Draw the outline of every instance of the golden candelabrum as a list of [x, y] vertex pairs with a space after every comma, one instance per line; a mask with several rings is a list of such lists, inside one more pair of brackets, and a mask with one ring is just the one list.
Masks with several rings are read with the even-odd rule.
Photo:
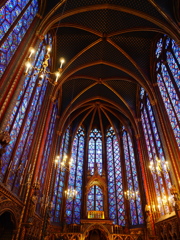
[[[60, 167], [61, 171], [69, 171], [70, 167], [71, 167], [73, 160], [71, 157], [69, 161], [68, 160], [68, 156], [65, 154], [63, 157], [61, 163], [60, 160], [60, 156], [56, 156], [55, 161], [54, 160], [55, 166], [56, 168]], [[66, 198], [70, 198], [72, 199], [76, 197], [77, 193], [76, 189], [75, 189], [72, 187], [68, 188], [67, 191], [66, 189], [64, 193]]]
[[[41, 65], [41, 68], [34, 67], [31, 62], [32, 62], [31, 57], [32, 59], [32, 55], [35, 53], [35, 49], [31, 47], [29, 50], [29, 55], [25, 64], [26, 68], [26, 69], [24, 73], [26, 76], [32, 68], [38, 71], [37, 72], [35, 75], [38, 75], [39, 79], [41, 80], [45, 78], [53, 85], [57, 85], [57, 84], [62, 72], [62, 67], [65, 61], [64, 58], [60, 58], [60, 66], [56, 72], [52, 72], [48, 71], [50, 55], [51, 50], [51, 46], [49, 45], [47, 45], [46, 48], [46, 53], [44, 57], [43, 61]], [[55, 76], [55, 80], [50, 79], [47, 75], [49, 76], [50, 75]]]
[[124, 192], [124, 194], [126, 199], [129, 200], [136, 200], [139, 194], [139, 191], [135, 191], [131, 189]]
[[[155, 206], [154, 202], [151, 207], [150, 206], [151, 210], [152, 213], [156, 212], [160, 213], [161, 212], [170, 213], [172, 208], [173, 201], [172, 196], [169, 196], [168, 191], [164, 192], [160, 192], [162, 193], [158, 196], [157, 197], [157, 203]], [[168, 174], [169, 170], [169, 166], [168, 161], [163, 161], [159, 159], [156, 156], [155, 160], [151, 161], [149, 167], [152, 175], [154, 175], [158, 176], [163, 179], [164, 179], [165, 182], [164, 175], [164, 174]]]
[[160, 213], [162, 209], [163, 209], [167, 208], [166, 209], [165, 213], [166, 212], [170, 213], [171, 212], [170, 209], [171, 209], [173, 204], [173, 200], [172, 196], [168, 196], [164, 194], [165, 195], [159, 196], [157, 198], [157, 203], [156, 205], [153, 201], [151, 204], [152, 205], [146, 205], [145, 208], [145, 212], [148, 212], [152, 214], [155, 213]]
[[65, 194], [66, 198], [74, 199], [75, 198], [77, 194], [77, 190], [71, 187], [69, 188], [66, 190], [65, 189]]
[[162, 171], [167, 171], [165, 172], [169, 171], [169, 165], [167, 161], [162, 162], [160, 159], [156, 158], [156, 159], [155, 161], [151, 161], [149, 167], [152, 174], [155, 174], [160, 175], [164, 172]]
[[61, 165], [61, 169], [62, 171], [67, 170], [68, 172], [72, 164], [73, 160], [71, 157], [69, 161], [68, 160], [68, 156], [66, 155], [64, 155], [62, 160], [60, 164]]

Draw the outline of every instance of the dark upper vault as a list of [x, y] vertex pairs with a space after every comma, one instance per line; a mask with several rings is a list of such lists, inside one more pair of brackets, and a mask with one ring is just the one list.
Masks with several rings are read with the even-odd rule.
[[55, 68], [59, 66], [58, 58], [63, 56], [66, 60], [60, 81], [53, 94], [58, 94], [61, 118], [64, 124], [68, 121], [74, 121], [78, 119], [79, 123], [88, 123], [93, 116], [98, 116], [100, 122], [106, 124], [122, 122], [127, 125], [137, 117], [136, 108], [138, 100], [138, 91], [141, 86], [145, 88], [152, 100], [154, 96], [151, 94], [153, 79], [153, 60], [156, 40], [161, 35], [165, 33], [176, 40], [178, 35], [176, 24], [171, 21], [173, 17], [173, 1], [167, 0], [163, 0], [163, 8], [160, 0], [78, 0], [52, 0], [46, 2], [46, 8], [44, 12], [46, 19], [42, 28], [43, 33], [50, 30], [56, 34], [55, 48], [56, 50]]

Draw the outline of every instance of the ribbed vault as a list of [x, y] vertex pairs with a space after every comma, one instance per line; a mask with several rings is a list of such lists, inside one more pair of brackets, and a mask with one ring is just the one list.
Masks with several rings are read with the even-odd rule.
[[60, 133], [72, 121], [75, 127], [82, 123], [88, 127], [95, 125], [101, 128], [105, 127], [110, 124], [118, 126], [131, 124], [136, 132], [137, 107], [139, 99], [139, 90], [141, 86], [145, 88], [152, 102], [157, 98], [152, 94], [153, 70], [153, 66], [151, 63], [154, 56], [155, 41], [161, 34], [166, 34], [177, 41], [179, 40], [177, 27], [173, 18], [173, 2], [169, 1], [163, 2], [163, 10], [159, 1], [145, 0], [143, 2], [135, 0], [80, 0], [76, 1], [72, 0], [65, 0], [59, 1], [53, 0], [47, 2], [47, 6], [44, 12], [45, 17], [39, 27], [39, 31], [44, 34], [48, 31], [52, 31], [55, 36], [54, 47], [55, 51], [53, 63], [56, 70], [59, 64], [58, 58], [65, 57], [66, 61], [59, 83], [54, 89], [53, 95], [59, 97], [59, 113], [60, 117], [59, 128]]

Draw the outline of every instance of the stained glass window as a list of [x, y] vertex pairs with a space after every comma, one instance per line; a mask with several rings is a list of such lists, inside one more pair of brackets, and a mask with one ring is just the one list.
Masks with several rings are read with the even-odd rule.
[[[141, 117], [144, 133], [149, 159], [151, 166], [155, 166], [152, 175], [153, 175], [154, 185], [157, 197], [157, 201], [160, 209], [161, 214], [164, 214], [169, 212], [168, 205], [164, 205], [162, 201], [165, 195], [166, 196], [171, 196], [169, 189], [170, 189], [171, 185], [170, 177], [166, 167], [166, 161], [162, 143], [160, 137], [156, 122], [151, 104], [147, 95], [143, 88], [142, 88], [140, 93], [141, 103]], [[154, 170], [159, 169], [158, 172]]]
[[69, 142], [69, 127], [63, 136], [62, 143], [60, 144], [61, 148], [60, 146], [59, 162], [58, 163], [56, 172], [54, 189], [53, 194], [53, 199], [52, 216], [51, 221], [54, 222], [60, 222], [60, 216], [62, 200], [64, 188], [65, 174], [65, 169], [63, 169], [61, 164], [63, 160], [63, 158], [67, 156], [68, 152]]
[[177, 143], [180, 149], [180, 100], [179, 96], [180, 88], [180, 49], [174, 40], [173, 40], [166, 36], [162, 37], [157, 43], [157, 47], [155, 52], [156, 60], [156, 65], [157, 81], [162, 98], [172, 127]]
[[112, 127], [107, 131], [106, 136], [106, 142], [107, 160], [108, 188], [109, 208], [109, 216], [114, 222], [114, 224], [116, 224], [124, 226], [125, 224], [125, 212], [124, 197], [124, 193], [122, 177], [122, 169], [120, 155], [120, 150], [118, 141], [114, 131]]
[[87, 211], [101, 211], [105, 210], [103, 208], [103, 194], [102, 190], [99, 186], [96, 185], [92, 186], [89, 190], [87, 200]]
[[[40, 85], [37, 74], [35, 74], [37, 70], [32, 69], [28, 75], [23, 79], [24, 82], [21, 90], [18, 96], [13, 110], [5, 129], [7, 131], [10, 133], [11, 139], [10, 144], [6, 147], [7, 152], [3, 154], [2, 158], [3, 166], [0, 175], [2, 181], [5, 175], [8, 170], [8, 165], [11, 170], [8, 176], [8, 185], [17, 193], [19, 188], [20, 178], [25, 170], [26, 165], [36, 126], [41, 108], [45, 94], [47, 85], [47, 80], [43, 79]], [[40, 67], [46, 51], [45, 46], [42, 41], [39, 46], [38, 50], [34, 59], [34, 65], [38, 68]], [[46, 44], [51, 44], [52, 40], [51, 36], [49, 34], [45, 36], [44, 43]]]
[[57, 113], [57, 104], [58, 103], [54, 104], [52, 113], [51, 114], [51, 118], [47, 135], [45, 143], [45, 148], [44, 146], [43, 154], [41, 162], [41, 168], [40, 168], [38, 180], [39, 180], [41, 188], [41, 192], [44, 188], [45, 179], [47, 172], [47, 168], [49, 160], [50, 154], [52, 143], [53, 136], [55, 125]]
[[127, 208], [127, 204], [125, 205], [126, 197], [124, 192], [125, 192], [123, 180], [123, 176], [126, 176], [127, 189], [133, 194], [133, 193], [136, 195], [132, 195], [127, 198], [130, 212], [131, 224], [134, 225], [139, 225], [144, 223], [143, 215], [142, 210], [142, 205], [139, 190], [138, 176], [136, 167], [135, 156], [132, 141], [129, 135], [123, 126], [122, 143], [124, 158], [121, 159], [119, 143], [116, 135], [112, 127], [107, 130], [106, 137], [106, 143], [107, 161], [108, 187], [109, 209], [109, 216], [114, 222], [116, 224], [123, 226], [126, 224], [125, 218], [128, 211]]
[[134, 150], [132, 143], [132, 141], [129, 134], [124, 129], [123, 133], [123, 137], [124, 155], [126, 171], [127, 184], [128, 190], [130, 194], [129, 196], [130, 196], [129, 200], [131, 219], [131, 224], [134, 225], [144, 224], [142, 209], [140, 194], [139, 189], [138, 179], [136, 165], [135, 159]]
[[8, 0], [5, 4], [0, 10], [0, 39], [2, 43], [0, 46], [0, 77], [2, 76], [6, 68], [24, 36], [32, 22], [35, 16], [38, 11], [38, 0], [20, 0], [16, 1], [12, 0]]
[[88, 155], [88, 168], [90, 171], [92, 176], [94, 173], [94, 168], [95, 164], [97, 165], [99, 174], [101, 175], [102, 173], [102, 136], [100, 131], [96, 129], [93, 129], [90, 134], [89, 138]]
[[82, 127], [80, 127], [75, 137], [73, 142], [71, 158], [72, 158], [72, 163], [70, 168], [68, 184], [68, 188], [76, 189], [77, 193], [76, 197], [74, 198], [69, 197], [66, 201], [66, 222], [69, 224], [74, 223], [79, 224], [80, 222], [81, 207], [82, 189], [82, 179], [83, 173], [84, 153], [84, 141], [85, 143], [84, 135], [84, 131]]

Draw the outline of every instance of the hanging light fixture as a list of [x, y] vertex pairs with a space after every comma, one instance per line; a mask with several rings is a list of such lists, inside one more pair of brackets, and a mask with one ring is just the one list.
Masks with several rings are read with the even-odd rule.
[[[46, 48], [46, 53], [44, 57], [43, 61], [41, 65], [41, 68], [34, 67], [31, 62], [32, 62], [32, 56], [35, 52], [35, 49], [31, 47], [30, 47], [29, 51], [29, 55], [25, 64], [26, 68], [25, 73], [23, 74], [27, 75], [32, 68], [38, 71], [38, 76], [41, 80], [45, 78], [53, 85], [56, 86], [61, 75], [63, 68], [62, 68], [65, 61], [65, 59], [64, 58], [60, 58], [60, 66], [57, 71], [53, 73], [49, 71], [48, 71], [50, 55], [51, 50], [51, 46], [49, 45], [47, 45]], [[55, 77], [55, 79], [53, 80], [46, 75], [51, 75]]]
[[[68, 157], [65, 153], [62, 160], [60, 163], [60, 158], [59, 154], [58, 157], [57, 155], [54, 161], [55, 167], [57, 168], [59, 166], [62, 172], [63, 171], [68, 171], [69, 173], [69, 169], [73, 161], [73, 160], [71, 157], [69, 161], [68, 162]], [[68, 198], [72, 199], [76, 197], [77, 193], [76, 189], [75, 189], [71, 187], [69, 188], [67, 190], [66, 189], [64, 193], [65, 193], [66, 198]]]
[[70, 158], [69, 162], [68, 160], [68, 156], [65, 154], [63, 157], [62, 161], [61, 162], [61, 170], [64, 171], [66, 170], [69, 171], [69, 167], [70, 168], [73, 161], [73, 158]]
[[151, 161], [149, 167], [152, 174], [155, 174], [160, 175], [164, 172], [162, 171], [169, 171], [169, 166], [167, 161], [166, 160], [162, 166], [162, 162], [163, 163], [160, 159], [156, 158], [155, 161]]
[[124, 192], [125, 198], [128, 200], [136, 200], [139, 194], [139, 192], [138, 191], [130, 190], [126, 190], [128, 191]]
[[75, 198], [77, 194], [77, 190], [71, 187], [69, 188], [66, 190], [65, 189], [65, 194], [66, 198], [74, 199]]

